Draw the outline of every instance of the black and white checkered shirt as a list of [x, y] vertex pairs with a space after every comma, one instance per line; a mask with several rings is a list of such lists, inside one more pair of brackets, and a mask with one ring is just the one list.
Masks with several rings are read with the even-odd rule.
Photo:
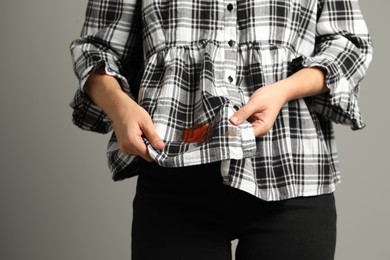
[[[112, 130], [111, 120], [91, 100], [82, 88], [88, 77], [97, 67], [104, 66], [107, 73], [116, 77], [125, 91], [151, 114], [157, 132], [166, 143], [164, 151], [155, 151], [149, 144], [149, 152], [159, 165], [169, 167], [179, 167], [221, 161], [221, 173], [226, 184], [248, 192], [264, 200], [280, 200], [300, 196], [310, 196], [332, 192], [340, 179], [332, 122], [349, 125], [354, 129], [364, 128], [357, 102], [360, 83], [366, 72], [372, 56], [371, 40], [356, 0], [124, 0], [89, 0], [85, 23], [80, 37], [72, 42], [71, 49], [76, 74], [81, 82], [72, 103], [74, 123], [83, 129], [104, 133]], [[314, 66], [322, 67], [327, 71], [326, 82], [330, 90], [326, 94], [290, 101], [284, 105], [270, 132], [265, 137], [255, 138], [251, 124], [247, 121], [238, 127], [230, 124], [228, 119], [236, 109], [244, 105], [255, 90], [285, 78], [301, 68]], [[140, 172], [140, 157], [122, 153], [113, 134], [107, 149], [108, 162], [115, 181], [134, 176]], [[196, 143], [187, 129], [207, 126], [207, 137]]]

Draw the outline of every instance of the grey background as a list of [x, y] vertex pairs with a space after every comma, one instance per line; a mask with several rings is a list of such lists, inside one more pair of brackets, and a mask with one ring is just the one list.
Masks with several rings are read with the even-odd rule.
[[[1, 0], [0, 5], [0, 104], [1, 126], [0, 145], [1, 152], [0, 163], [0, 259], [41, 259], [130, 259], [131, 207], [136, 179], [115, 183], [111, 181], [106, 164], [105, 149], [108, 137], [81, 131], [71, 124], [71, 111], [68, 105], [74, 93], [77, 83], [73, 73], [68, 47], [71, 40], [78, 36], [83, 20], [87, 0], [30, 0], [7, 1]], [[337, 135], [343, 174], [343, 182], [336, 191], [338, 211], [338, 231], [337, 260], [390, 259], [389, 243], [390, 239], [389, 178], [389, 119], [387, 103], [390, 93], [388, 85], [388, 70], [389, 52], [386, 48], [389, 37], [389, 1], [361, 0], [360, 3], [375, 43], [375, 57], [362, 88], [360, 106], [367, 125], [366, 130], [354, 132], [344, 127], [337, 127]]]

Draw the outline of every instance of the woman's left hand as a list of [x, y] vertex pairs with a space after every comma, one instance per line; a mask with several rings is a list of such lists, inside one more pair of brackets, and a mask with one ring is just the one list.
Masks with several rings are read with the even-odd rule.
[[329, 90], [325, 83], [325, 79], [326, 73], [325, 69], [317, 67], [312, 67], [310, 68], [303, 68], [289, 77], [258, 89], [252, 95], [247, 104], [233, 114], [229, 120], [234, 125], [238, 125], [242, 123], [246, 120], [252, 124], [255, 136], [258, 137], [266, 135], [272, 127], [283, 105], [290, 100], [316, 95], [325, 92]]
[[287, 102], [287, 98], [284, 94], [281, 87], [276, 84], [266, 86], [262, 87], [255, 91], [249, 100], [247, 104], [234, 113], [230, 119], [230, 122], [234, 125], [239, 125], [246, 120], [252, 124], [254, 133], [256, 137], [258, 137], [266, 135], [272, 127], [283, 105]]

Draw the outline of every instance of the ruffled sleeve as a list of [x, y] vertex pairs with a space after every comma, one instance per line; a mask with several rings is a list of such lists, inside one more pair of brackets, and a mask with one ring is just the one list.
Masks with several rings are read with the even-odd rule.
[[354, 130], [364, 128], [364, 124], [358, 107], [358, 97], [360, 84], [366, 72], [372, 57], [372, 48], [371, 39], [361, 13], [357, 0], [323, 0], [319, 1], [318, 18], [316, 32], [316, 46], [314, 55], [306, 58], [303, 62], [303, 67], [309, 67], [318, 66], [323, 68], [327, 71], [326, 84], [330, 91], [328, 93], [315, 96], [310, 98], [311, 104], [315, 112], [337, 123], [351, 126]]
[[70, 105], [73, 109], [73, 120], [74, 124], [83, 129], [101, 133], [106, 133], [112, 130], [112, 123], [105, 113], [97, 106], [93, 102], [84, 90], [84, 86], [91, 73], [100, 67], [104, 67], [106, 73], [116, 77], [122, 88], [128, 95], [134, 99], [136, 98], [140, 77], [143, 69], [143, 58], [140, 13], [141, 1], [135, 0], [105, 0], [99, 1], [89, 0], [88, 2], [85, 21], [82, 29], [81, 36], [72, 42], [70, 48], [72, 56], [74, 70], [79, 82], [79, 86]]

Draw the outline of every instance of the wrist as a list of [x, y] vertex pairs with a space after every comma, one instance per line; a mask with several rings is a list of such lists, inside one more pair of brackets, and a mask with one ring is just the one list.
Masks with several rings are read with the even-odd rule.
[[119, 91], [112, 91], [108, 93], [107, 94], [106, 99], [102, 107], [103, 110], [113, 122], [123, 122], [129, 115], [131, 111], [134, 111], [135, 106], [139, 105], [133, 100], [125, 93], [121, 90]]
[[312, 67], [310, 68], [304, 68], [287, 78], [281, 81], [283, 85], [286, 96], [286, 101], [288, 101], [300, 98], [317, 95], [326, 92], [328, 89], [326, 85], [325, 80], [326, 72], [322, 68], [316, 67]]
[[89, 78], [85, 86], [86, 91], [94, 103], [104, 111], [111, 120], [117, 122], [122, 121], [125, 117], [131, 110], [131, 106], [138, 105], [135, 101], [130, 98], [122, 89], [115, 77], [105, 74], [99, 70], [96, 70]]
[[284, 104], [291, 100], [292, 95], [293, 97], [292, 88], [289, 87], [288, 83], [289, 82], [285, 79], [274, 83], [274, 84], [269, 85], [268, 87], [271, 87], [274, 91], [274, 96], [277, 98], [275, 99], [279, 101], [283, 104]]

